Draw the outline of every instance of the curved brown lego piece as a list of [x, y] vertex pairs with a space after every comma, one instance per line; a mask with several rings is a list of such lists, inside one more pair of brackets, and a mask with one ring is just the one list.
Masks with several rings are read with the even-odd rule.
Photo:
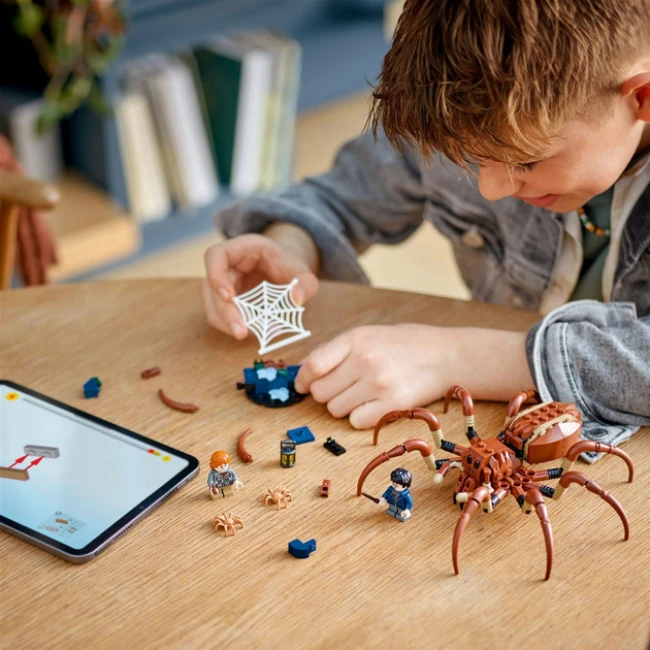
[[161, 374], [161, 368], [156, 366], [156, 367], [149, 368], [141, 372], [141, 378], [146, 379], [148, 379]]
[[466, 389], [458, 385], [454, 385], [448, 389], [445, 397], [443, 413], [447, 413], [450, 400], [454, 396], [461, 401], [463, 414], [466, 417], [474, 415], [474, 409], [473, 400], [469, 391]]
[[199, 407], [193, 404], [187, 403], [182, 403], [177, 401], [170, 398], [164, 393], [163, 389], [159, 389], [158, 394], [162, 402], [169, 407], [175, 410], [188, 413], [193, 413], [198, 411]]
[[518, 413], [522, 405], [527, 401], [534, 398], [539, 403], [541, 403], [541, 399], [538, 392], [533, 389], [529, 390], [523, 391], [514, 396], [509, 402], [507, 410], [507, 421], [512, 420]]
[[[429, 410], [421, 408], [406, 410], [398, 410], [392, 411], [384, 415], [379, 421], [375, 427], [373, 435], [373, 445], [377, 445], [380, 430], [384, 424], [400, 419], [422, 420], [427, 423], [431, 432], [439, 432], [439, 437], [442, 441], [442, 433], [441, 426], [434, 414]], [[439, 447], [436, 436], [434, 436], [437, 446]]]
[[540, 520], [545, 540], [546, 554], [546, 572], [544, 580], [548, 580], [551, 574], [553, 557], [553, 538], [551, 525], [543, 496], [538, 489], [531, 489], [526, 494], [525, 503], [529, 504], [532, 509], [534, 509]]
[[455, 575], [459, 573], [457, 557], [460, 540], [472, 514], [479, 508], [484, 501], [490, 498], [490, 493], [486, 487], [481, 486], [474, 490], [467, 502], [463, 511], [458, 519], [453, 538], [452, 547], [452, 558]]
[[[432, 451], [430, 445], [422, 439], [411, 439], [374, 458], [363, 470], [358, 480], [357, 487], [357, 496], [361, 496], [364, 482], [368, 475], [376, 468], [385, 462], [393, 458], [399, 457], [405, 454], [414, 451], [419, 451], [424, 459], [432, 458]], [[433, 462], [431, 464], [435, 466]]]
[[251, 454], [245, 449], [245, 441], [248, 435], [252, 432], [252, 428], [249, 427], [239, 436], [237, 444], [237, 452], [239, 457], [243, 462], [248, 463], [253, 462], [253, 458]]
[[575, 483], [586, 488], [591, 492], [596, 494], [608, 503], [616, 511], [624, 526], [624, 540], [629, 540], [629, 524], [624, 511], [621, 505], [615, 498], [586, 476], [580, 472], [576, 471], [569, 471], [560, 478], [559, 485], [563, 489], [567, 488], [570, 484]]
[[573, 463], [581, 453], [588, 452], [605, 453], [617, 456], [623, 459], [627, 465], [628, 469], [628, 482], [632, 482], [634, 477], [634, 466], [632, 461], [628, 454], [615, 446], [588, 440], [581, 440], [573, 445], [566, 454], [566, 458]]

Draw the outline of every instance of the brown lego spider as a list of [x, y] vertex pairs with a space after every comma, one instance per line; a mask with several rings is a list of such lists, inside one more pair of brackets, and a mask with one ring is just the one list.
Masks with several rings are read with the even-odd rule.
[[[452, 556], [455, 574], [459, 573], [457, 555], [461, 537], [471, 515], [480, 507], [488, 514], [508, 495], [514, 496], [523, 512], [529, 514], [534, 509], [540, 520], [545, 540], [547, 559], [545, 581], [550, 578], [553, 556], [553, 540], [544, 497], [559, 499], [564, 490], [574, 482], [599, 496], [614, 508], [623, 523], [625, 540], [629, 539], [629, 525], [622, 507], [616, 499], [579, 471], [571, 471], [573, 463], [581, 453], [589, 451], [613, 454], [623, 459], [628, 467], [628, 481], [633, 481], [634, 468], [630, 457], [617, 447], [581, 439], [582, 417], [573, 404], [554, 402], [540, 403], [538, 392], [531, 390], [519, 393], [509, 403], [503, 431], [497, 437], [481, 439], [474, 429], [474, 408], [470, 392], [459, 386], [452, 386], [447, 393], [444, 408], [445, 414], [452, 395], [461, 400], [469, 446], [465, 447], [444, 439], [441, 426], [433, 413], [422, 408], [386, 413], [374, 429], [374, 445], [378, 442], [379, 431], [384, 424], [401, 418], [418, 419], [427, 422], [437, 448], [453, 454], [450, 458], [435, 460], [430, 444], [421, 439], [411, 439], [376, 457], [364, 469], [357, 483], [357, 496], [361, 496], [364, 482], [371, 471], [386, 461], [417, 450], [431, 471], [437, 471], [433, 481], [441, 483], [451, 468], [459, 468], [461, 472], [454, 489], [454, 501], [463, 511], [459, 517], [453, 537]], [[535, 471], [528, 465], [562, 458], [562, 467]], [[560, 483], [554, 488], [540, 483], [558, 477]], [[521, 405], [532, 398], [538, 403], [520, 412]]]

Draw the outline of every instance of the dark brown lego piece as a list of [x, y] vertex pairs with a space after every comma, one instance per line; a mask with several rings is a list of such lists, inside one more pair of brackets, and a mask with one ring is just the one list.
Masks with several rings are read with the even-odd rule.
[[163, 389], [159, 389], [158, 394], [162, 402], [169, 407], [175, 410], [188, 413], [193, 413], [198, 411], [199, 407], [193, 404], [187, 403], [182, 403], [177, 401], [170, 398], [164, 393]]
[[251, 454], [245, 449], [245, 443], [246, 439], [251, 432], [252, 434], [252, 428], [249, 427], [239, 436], [237, 444], [237, 452], [239, 457], [243, 462], [248, 463], [253, 462], [253, 458]]

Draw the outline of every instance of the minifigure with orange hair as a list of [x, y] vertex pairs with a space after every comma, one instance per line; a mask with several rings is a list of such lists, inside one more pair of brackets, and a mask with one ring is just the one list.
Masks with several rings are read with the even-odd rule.
[[217, 451], [212, 454], [210, 461], [211, 470], [208, 476], [207, 481], [211, 498], [224, 498], [233, 494], [233, 486], [235, 490], [243, 487], [243, 484], [238, 478], [236, 473], [229, 467], [230, 459], [229, 454], [225, 451]]

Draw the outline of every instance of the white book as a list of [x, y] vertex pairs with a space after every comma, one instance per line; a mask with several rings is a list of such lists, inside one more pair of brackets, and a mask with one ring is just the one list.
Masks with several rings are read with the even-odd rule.
[[155, 132], [153, 120], [146, 96], [141, 92], [130, 90], [120, 97], [115, 107], [119, 141], [122, 154], [123, 165], [131, 213], [139, 221], [145, 222], [164, 218], [171, 210], [171, 201], [162, 164], [162, 158]]
[[197, 91], [192, 73], [184, 63], [170, 56], [161, 68], [146, 79], [154, 115], [167, 161], [167, 165], [174, 197], [181, 208], [185, 208], [203, 205], [213, 201], [218, 197], [219, 187], [217, 172], [208, 139]]
[[16, 156], [23, 167], [27, 176], [39, 181], [55, 181], [62, 175], [64, 168], [60, 128], [58, 124], [54, 126], [45, 133], [40, 134], [37, 130], [38, 121], [46, 102], [35, 93], [3, 88], [0, 91], [0, 131], [6, 135], [12, 144]]
[[231, 183], [231, 190], [234, 195], [241, 197], [250, 195], [261, 187], [262, 168], [266, 135], [268, 101], [270, 96], [273, 73], [273, 53], [261, 49], [254, 45], [243, 42], [238, 45], [242, 53], [242, 72], [236, 122], [236, 131]]

